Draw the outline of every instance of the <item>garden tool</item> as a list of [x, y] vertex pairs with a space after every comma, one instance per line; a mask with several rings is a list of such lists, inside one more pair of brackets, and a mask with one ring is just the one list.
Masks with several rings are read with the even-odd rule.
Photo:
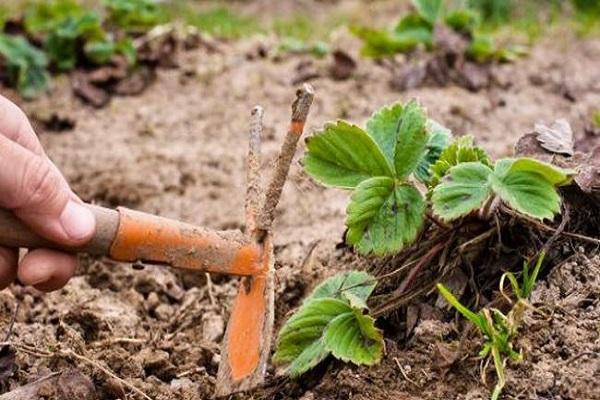
[[246, 234], [239, 231], [219, 231], [191, 225], [183, 222], [121, 207], [111, 209], [93, 205], [87, 205], [97, 219], [95, 235], [84, 245], [72, 247], [54, 243], [36, 234], [9, 211], [0, 209], [0, 246], [19, 248], [50, 248], [72, 253], [82, 253], [108, 257], [116, 261], [138, 264], [155, 264], [196, 271], [227, 274], [242, 277], [238, 294], [232, 308], [221, 351], [221, 359], [217, 377], [216, 394], [220, 396], [252, 388], [263, 382], [270, 351], [274, 313], [274, 263], [271, 227], [285, 181], [314, 96], [312, 87], [307, 84], [297, 91], [296, 99], [292, 106], [291, 124], [275, 164], [271, 181], [264, 194], [260, 187], [260, 144], [263, 110], [257, 106], [252, 112], [252, 122], [250, 128], [250, 143], [247, 161]]

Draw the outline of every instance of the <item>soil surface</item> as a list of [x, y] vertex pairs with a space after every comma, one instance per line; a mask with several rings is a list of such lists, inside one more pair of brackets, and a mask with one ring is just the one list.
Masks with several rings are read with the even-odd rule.
[[[577, 139], [584, 143], [584, 128], [592, 111], [600, 106], [600, 38], [579, 38], [561, 31], [538, 41], [527, 58], [494, 68], [497, 85], [476, 93], [454, 86], [421, 88], [399, 93], [389, 88], [389, 71], [371, 61], [358, 58], [359, 44], [343, 31], [335, 34], [334, 46], [341, 47], [356, 59], [359, 66], [349, 80], [333, 80], [329, 75], [331, 59], [318, 60], [304, 55], [261, 57], [272, 48], [269, 40], [260, 38], [218, 43], [217, 51], [202, 48], [178, 55], [179, 69], [159, 70], [157, 80], [139, 97], [115, 97], [107, 107], [97, 110], [81, 104], [72, 94], [67, 76], [55, 80], [51, 94], [25, 104], [10, 90], [1, 91], [19, 103], [33, 119], [44, 147], [82, 199], [108, 206], [122, 205], [218, 229], [242, 229], [248, 123], [252, 107], [258, 103], [265, 108], [264, 168], [267, 172], [285, 135], [296, 84], [308, 75], [317, 92], [306, 130], [311, 133], [328, 121], [339, 117], [362, 124], [376, 108], [392, 102], [418, 98], [432, 116], [458, 134], [469, 133], [494, 156], [509, 155], [518, 136], [533, 129], [533, 124], [564, 117], [571, 123]], [[6, 332], [18, 304], [19, 308], [10, 340], [27, 347], [16, 354], [16, 373], [5, 382], [6, 391], [53, 372], [75, 367], [92, 379], [97, 399], [143, 398], [122, 380], [154, 399], [206, 399], [212, 395], [219, 358], [219, 347], [237, 281], [214, 275], [209, 286], [206, 276], [149, 266], [142, 270], [104, 260], [83, 257], [79, 273], [64, 289], [47, 295], [16, 284], [0, 293], [0, 332]], [[554, 268], [535, 291], [534, 304], [540, 312], [528, 311], [519, 341], [526, 361], [507, 365], [508, 380], [503, 399], [600, 399], [600, 257], [581, 253], [571, 261]], [[408, 343], [387, 340], [387, 354], [379, 367], [356, 368], [329, 361], [296, 384], [281, 380], [250, 395], [254, 398], [345, 399], [486, 399], [496, 379], [489, 367], [486, 385], [481, 382], [477, 335], [469, 331], [463, 358], [446, 368], [445, 354], [461, 342], [462, 323], [421, 320]], [[286, 315], [321, 278], [364, 262], [336, 247], [342, 240], [347, 193], [318, 187], [302, 171], [299, 162], [294, 162], [276, 218], [275, 239], [277, 264], [276, 325], [280, 326]], [[58, 131], [48, 120], [69, 121], [67, 129]], [[116, 377], [108, 377], [98, 366], [110, 367]]]

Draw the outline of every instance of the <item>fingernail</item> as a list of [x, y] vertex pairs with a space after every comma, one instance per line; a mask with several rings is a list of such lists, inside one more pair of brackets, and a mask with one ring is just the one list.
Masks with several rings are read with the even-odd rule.
[[70, 200], [67, 204], [62, 213], [60, 218], [62, 226], [71, 239], [77, 241], [81, 241], [91, 237], [94, 232], [96, 223], [95, 218], [91, 211], [85, 206], [72, 200]]

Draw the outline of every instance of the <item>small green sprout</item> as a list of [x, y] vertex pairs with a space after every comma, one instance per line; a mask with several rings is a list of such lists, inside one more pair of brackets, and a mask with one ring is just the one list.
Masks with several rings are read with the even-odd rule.
[[375, 278], [365, 272], [351, 271], [335, 275], [319, 285], [284, 325], [277, 338], [277, 349], [273, 357], [274, 363], [287, 365], [287, 373], [292, 377], [298, 377], [314, 367], [331, 354], [338, 359], [358, 365], [372, 365], [378, 363], [383, 354], [384, 344], [382, 332], [375, 327], [375, 319], [368, 315], [368, 308], [366, 303], [376, 284]]
[[515, 321], [515, 315], [511, 312], [507, 315], [505, 315], [497, 309], [482, 309], [477, 314], [466, 307], [443, 285], [438, 282], [437, 287], [440, 293], [446, 300], [451, 305], [461, 314], [477, 327], [484, 338], [484, 344], [479, 354], [483, 358], [491, 357], [494, 365], [498, 381], [492, 392], [491, 399], [496, 400], [498, 399], [506, 382], [505, 371], [505, 365], [507, 358], [517, 362], [522, 360], [522, 354], [514, 349], [512, 342], [517, 332], [518, 325], [518, 321]]
[[511, 272], [507, 272], [502, 275], [500, 282], [500, 288], [504, 288], [504, 280], [508, 278], [513, 292], [519, 301], [527, 302], [531, 294], [545, 256], [545, 252], [543, 250], [540, 254], [532, 271], [530, 271], [530, 267], [528, 262], [524, 260], [521, 278], [522, 276], [522, 283], [520, 286], [515, 275]]
[[437, 287], [440, 293], [450, 305], [477, 327], [483, 336], [485, 341], [480, 353], [481, 357], [492, 357], [498, 381], [493, 390], [491, 400], [497, 400], [506, 382], [504, 367], [507, 359], [518, 362], [522, 360], [522, 353], [515, 350], [512, 343], [520, 324], [524, 309], [532, 292], [546, 253], [542, 251], [538, 257], [536, 264], [531, 272], [529, 264], [525, 261], [523, 265], [522, 276], [522, 283], [520, 284], [513, 273], [508, 272], [503, 275], [500, 281], [500, 290], [503, 295], [504, 278], [509, 279], [514, 294], [518, 300], [507, 315], [496, 309], [482, 309], [477, 314], [466, 307], [442, 284], [438, 282]]

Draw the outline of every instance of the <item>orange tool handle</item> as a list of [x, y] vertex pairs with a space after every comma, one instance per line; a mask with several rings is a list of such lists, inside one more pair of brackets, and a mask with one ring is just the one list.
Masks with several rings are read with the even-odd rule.
[[198, 227], [178, 221], [120, 207], [115, 210], [92, 205], [88, 205], [96, 219], [96, 233], [90, 241], [80, 247], [71, 247], [58, 244], [43, 238], [33, 232], [9, 211], [0, 209], [0, 246], [19, 248], [50, 248], [73, 253], [84, 253], [95, 255], [106, 256], [116, 261], [167, 265], [172, 267], [190, 270], [246, 276], [259, 274], [263, 271], [261, 246], [251, 242], [239, 232], [234, 231], [224, 232]]

